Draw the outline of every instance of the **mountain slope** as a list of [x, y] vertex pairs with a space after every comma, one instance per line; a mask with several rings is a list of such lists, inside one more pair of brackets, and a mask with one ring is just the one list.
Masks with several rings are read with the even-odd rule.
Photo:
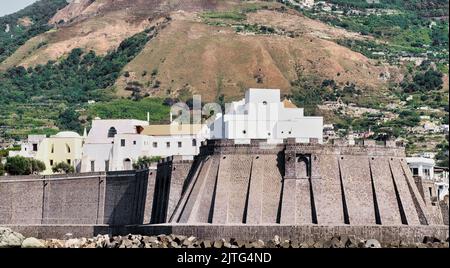
[[15, 50], [31, 38], [40, 34], [48, 30], [49, 29], [48, 22], [57, 11], [67, 5], [66, 0], [41, 0], [13, 14], [2, 17], [0, 17], [0, 62], [1, 62], [11, 55]]
[[[230, 98], [240, 97], [246, 87], [263, 87], [280, 88], [286, 93], [290, 93], [291, 81], [297, 79], [299, 71], [325, 79], [332, 79], [341, 84], [354, 83], [364, 89], [374, 89], [385, 88], [388, 79], [399, 79], [396, 68], [382, 65], [335, 43], [340, 38], [368, 39], [357, 34], [334, 28], [314, 20], [307, 19], [297, 12], [286, 10], [281, 4], [271, 1], [205, 0], [176, 1], [172, 0], [123, 0], [119, 1], [105, 0], [80, 0], [74, 1], [58, 12], [50, 21], [56, 28], [29, 40], [10, 57], [0, 64], [0, 70], [20, 65], [26, 67], [44, 64], [49, 60], [59, 60], [76, 48], [95, 51], [97, 55], [104, 55], [109, 51], [116, 49], [123, 40], [161, 22], [162, 17], [171, 17], [169, 25], [158, 33], [158, 37], [147, 45], [143, 52], [136, 57], [124, 70], [127, 75], [120, 78], [115, 85], [119, 96], [128, 96], [133, 93], [127, 89], [130, 83], [138, 86], [143, 95], [170, 96], [176, 97], [182, 92], [201, 94], [205, 100], [212, 101], [222, 94]], [[267, 26], [276, 32], [263, 32], [258, 28]], [[243, 32], [237, 32], [235, 27], [244, 27]], [[157, 70], [155, 75], [142, 75]]]
[[[157, 95], [175, 94], [181, 90], [189, 90], [193, 93], [201, 94], [204, 100], [211, 101], [221, 94], [231, 98], [241, 97], [246, 88], [253, 87], [281, 88], [284, 93], [290, 93], [291, 81], [298, 79], [298, 72], [319, 77], [323, 79], [332, 79], [339, 83], [353, 82], [363, 88], [372, 89], [382, 88], [386, 82], [385, 78], [396, 74], [396, 69], [388, 66], [376, 66], [376, 62], [339, 45], [327, 38], [319, 38], [315, 36], [325, 35], [330, 29], [319, 23], [325, 29], [314, 30], [310, 28], [294, 38], [281, 34], [237, 34], [232, 28], [208, 25], [196, 21], [189, 15], [173, 16], [173, 22], [153, 41], [147, 44], [146, 48], [123, 69], [131, 74], [129, 77], [122, 76], [116, 84], [120, 94], [128, 94], [124, 89], [127, 83], [138, 81], [146, 92]], [[270, 11], [262, 11], [249, 15], [254, 23], [264, 17], [286, 17], [286, 14]], [[158, 70], [155, 76], [141, 76], [147, 70]], [[346, 31], [332, 33], [341, 38]], [[155, 89], [155, 81], [159, 82]]]
[[[448, 98], [443, 97], [443, 91], [448, 89], [448, 52], [448, 21], [444, 18], [422, 18], [440, 13], [409, 5], [403, 10], [402, 2], [381, 0], [382, 8], [356, 7], [365, 0], [331, 0], [307, 10], [291, 5], [297, 1], [271, 0], [249, 1], [237, 0], [77, 0], [57, 6], [37, 20], [31, 15], [39, 11], [42, 3], [59, 4], [61, 0], [42, 0], [28, 9], [27, 14], [19, 13], [6, 17], [24, 29], [31, 29], [35, 25], [43, 26], [36, 32], [29, 32], [13, 42], [0, 64], [0, 137], [20, 138], [29, 133], [53, 133], [61, 129], [88, 126], [89, 119], [96, 116], [117, 117], [126, 114], [137, 118], [145, 117], [148, 107], [173, 103], [166, 97], [189, 100], [192, 94], [201, 94], [203, 101], [228, 101], [242, 97], [245, 89], [252, 87], [279, 88], [309, 114], [322, 114], [327, 122], [336, 123], [337, 128], [346, 129], [350, 126], [359, 131], [371, 129], [382, 135], [387, 129], [396, 137], [403, 136], [420, 120], [415, 108], [427, 105], [440, 111], [431, 115], [436, 120], [448, 123]], [[358, 121], [345, 113], [319, 110], [316, 105], [339, 98], [348, 104], [376, 109], [388, 115], [400, 113], [400, 120], [363, 118]], [[152, 118], [163, 120], [167, 113], [158, 114], [165, 109], [158, 108]], [[1, 33], [0, 42], [10, 42], [11, 36]], [[141, 115], [136, 108], [133, 113], [128, 107], [144, 107]], [[442, 73], [444, 78], [443, 90], [439, 82]], [[408, 96], [414, 97], [411, 102], [406, 101]], [[420, 59], [425, 63], [415, 65]], [[433, 10], [441, 10], [437, 4]], [[408, 1], [415, 4], [421, 1]]]

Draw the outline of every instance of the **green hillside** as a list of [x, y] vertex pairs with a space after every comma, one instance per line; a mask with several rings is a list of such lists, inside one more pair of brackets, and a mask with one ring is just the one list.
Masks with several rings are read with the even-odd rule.
[[[14, 53], [15, 50], [31, 38], [47, 31], [52, 28], [47, 23], [56, 12], [68, 4], [67, 0], [41, 0], [13, 14], [2, 17], [0, 17], [0, 62], [1, 62]], [[26, 23], [22, 22], [24, 19]]]
[[[21, 66], [12, 68], [5, 72], [0, 74], [0, 125], [8, 126], [4, 133], [0, 133], [3, 137], [18, 139], [30, 133], [41, 133], [50, 134], [60, 129], [68, 129], [81, 132], [83, 124], [87, 123], [87, 120], [80, 120], [85, 113], [88, 101], [99, 101], [108, 103], [114, 99], [114, 84], [124, 66], [136, 56], [150, 39], [149, 30], [131, 37], [122, 42], [117, 50], [109, 53], [105, 56], [98, 56], [93, 51], [87, 52], [75, 48], [67, 57], [59, 62], [49, 62], [45, 65], [39, 65], [33, 68], [26, 69]], [[89, 108], [90, 116], [100, 116], [104, 118], [116, 118], [124, 115], [116, 112], [107, 113], [108, 109], [104, 105], [96, 104]], [[117, 110], [131, 106], [148, 108], [149, 102], [133, 99], [137, 102], [133, 104], [122, 101], [109, 103]], [[160, 120], [168, 114], [168, 109], [156, 108], [163, 105], [161, 100], [151, 102], [155, 106], [151, 119]], [[146, 112], [151, 110], [147, 109], [141, 112], [140, 118], [146, 117]], [[135, 116], [136, 112], [129, 115]]]

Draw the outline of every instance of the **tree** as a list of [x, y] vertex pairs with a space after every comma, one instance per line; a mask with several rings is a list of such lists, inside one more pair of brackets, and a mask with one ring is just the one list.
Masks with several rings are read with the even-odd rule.
[[81, 130], [81, 124], [78, 119], [80, 114], [73, 109], [69, 108], [64, 111], [60, 116], [58, 120], [58, 126], [60, 129], [71, 130], [78, 132], [82, 131]]
[[29, 160], [31, 164], [32, 173], [39, 173], [46, 170], [46, 166], [44, 162], [34, 159], [29, 159]]
[[448, 169], [449, 165], [449, 156], [448, 155], [444, 156], [441, 160], [440, 158], [437, 162], [437, 166], [443, 167], [447, 167]]
[[32, 171], [31, 165], [29, 159], [20, 156], [17, 156], [13, 157], [8, 157], [6, 162], [5, 169], [10, 175], [30, 175]]
[[29, 175], [35, 173], [39, 173], [45, 170], [46, 168], [45, 164], [41, 161], [20, 156], [16, 156], [14, 157], [8, 157], [4, 170], [9, 173], [7, 174], [14, 175]]
[[5, 173], [5, 168], [1, 161], [1, 158], [0, 161], [0, 176], [3, 176]]
[[69, 164], [65, 162], [61, 162], [52, 167], [52, 171], [55, 173], [59, 173], [70, 174], [75, 172], [74, 167]]
[[413, 79], [414, 82], [419, 88], [427, 91], [436, 90], [440, 89], [443, 83], [442, 78], [443, 74], [438, 71], [434, 71], [436, 70], [429, 69], [424, 73], [418, 73]]
[[133, 164], [133, 168], [135, 169], [139, 169], [143, 167], [147, 167], [151, 165], [153, 163], [157, 162], [162, 158], [160, 157], [154, 157], [142, 156], [144, 157], [139, 157], [137, 161], [134, 163]]
[[[418, 91], [425, 92], [439, 90], [442, 88], [443, 81], [442, 79], [443, 75], [441, 72], [434, 70], [430, 68], [424, 72], [416, 72], [414, 76], [410, 82], [406, 81], [402, 81], [401, 85], [404, 91], [409, 93]], [[422, 64], [420, 68], [428, 68], [427, 64]]]

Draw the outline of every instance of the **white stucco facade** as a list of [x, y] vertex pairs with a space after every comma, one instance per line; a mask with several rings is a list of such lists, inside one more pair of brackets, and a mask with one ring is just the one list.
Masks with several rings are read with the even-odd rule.
[[176, 155], [182, 156], [186, 159], [191, 159], [199, 153], [201, 142], [206, 140], [209, 136], [209, 128], [205, 125], [179, 125], [175, 124], [167, 125], [154, 125], [150, 126], [147, 121], [129, 120], [94, 120], [90, 131], [83, 147], [83, 155], [81, 169], [82, 172], [115, 171], [132, 169], [134, 164], [139, 158], [144, 156], [151, 157], [166, 157]]
[[36, 155], [43, 140], [46, 139], [46, 135], [29, 135], [27, 140], [21, 143], [21, 150], [19, 151], [9, 151], [9, 155], [10, 157], [19, 156], [30, 158], [34, 158]]
[[139, 134], [119, 134], [115, 136], [111, 158], [112, 168], [115, 170], [125, 170], [129, 168], [132, 163], [136, 162], [139, 158], [144, 156], [151, 157], [156, 157], [181, 156], [187, 160], [192, 160], [194, 156], [199, 154], [201, 143], [206, 140], [209, 135], [209, 128], [205, 125], [186, 125], [179, 129], [177, 124], [171, 125], [156, 125], [144, 127], [144, 130]]
[[40, 173], [43, 175], [48, 175], [53, 174], [52, 167], [62, 162], [66, 163], [74, 167], [75, 172], [80, 172], [80, 164], [82, 156], [82, 149], [84, 138], [77, 133], [69, 131], [63, 131], [49, 137], [43, 135], [29, 135], [27, 140], [21, 144], [21, 151], [9, 151], [9, 157], [19, 156], [36, 159], [44, 163], [46, 167], [46, 169]]
[[435, 167], [435, 162], [432, 158], [418, 157], [407, 157], [406, 160], [410, 169], [414, 176], [419, 176], [426, 180], [430, 180], [434, 182], [436, 187], [436, 195], [439, 200], [443, 200], [445, 196], [449, 194], [449, 187], [448, 168]]
[[88, 134], [83, 147], [83, 155], [82, 159], [81, 172], [94, 172], [105, 171], [122, 170], [114, 164], [113, 152], [114, 144], [117, 135], [123, 135], [127, 134], [132, 135], [137, 135], [140, 128], [148, 125], [148, 122], [139, 120], [130, 119], [108, 120], [94, 119], [92, 122], [92, 127]]
[[407, 157], [406, 160], [410, 169], [414, 176], [419, 176], [423, 178], [423, 179], [432, 180], [434, 179], [434, 170], [435, 162], [433, 159], [421, 157]]
[[323, 117], [305, 117], [303, 108], [298, 108], [288, 100], [280, 101], [280, 89], [249, 89], [245, 95], [245, 99], [236, 102], [232, 102], [227, 108], [224, 115], [218, 115], [211, 130], [213, 139], [234, 139], [236, 143], [249, 143], [251, 139], [267, 139], [268, 143], [279, 143], [288, 138], [295, 138], [298, 143], [308, 143], [312, 139], [316, 139], [319, 144], [323, 142]]

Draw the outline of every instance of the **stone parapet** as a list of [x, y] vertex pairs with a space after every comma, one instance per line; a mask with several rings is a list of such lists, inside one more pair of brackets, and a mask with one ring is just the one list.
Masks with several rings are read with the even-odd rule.
[[282, 144], [273, 144], [267, 143], [267, 140], [251, 140], [251, 144], [237, 144], [232, 140], [209, 140], [206, 145], [201, 148], [201, 155], [212, 154], [271, 154], [286, 150], [287, 151], [306, 151], [318, 154], [353, 155], [383, 156], [402, 157], [406, 157], [405, 151], [404, 147], [395, 146], [395, 143], [390, 141], [379, 144], [373, 140], [365, 140], [362, 145], [348, 145], [348, 143], [344, 141], [333, 144], [320, 144], [313, 141], [309, 143], [299, 143], [295, 142], [295, 139], [286, 139]]

